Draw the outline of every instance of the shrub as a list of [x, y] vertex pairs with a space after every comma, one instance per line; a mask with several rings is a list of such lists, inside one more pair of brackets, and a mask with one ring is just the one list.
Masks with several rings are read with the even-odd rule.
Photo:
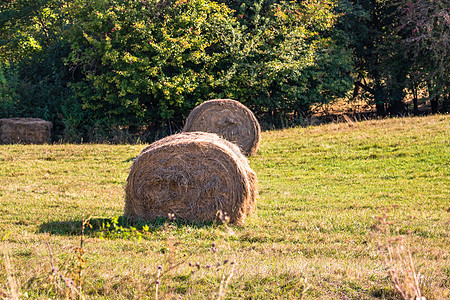
[[234, 23], [229, 10], [226, 6], [204, 0], [186, 1], [178, 1], [169, 3], [153, 1], [98, 1], [88, 2], [80, 0], [72, 2], [70, 11], [74, 24], [69, 36], [72, 47], [72, 52], [68, 61], [73, 67], [80, 67], [86, 79], [71, 85], [81, 100], [84, 108], [91, 111], [95, 120], [105, 127], [119, 126], [133, 132], [145, 129], [154, 136], [159, 130], [163, 130], [171, 123], [178, 124], [198, 102], [205, 100], [210, 96], [215, 77], [214, 67], [226, 53], [226, 42], [223, 38], [232, 36]]
[[[250, 108], [262, 123], [278, 126], [289, 125], [307, 115], [313, 103], [326, 103], [344, 95], [351, 85], [349, 54], [331, 33], [336, 19], [333, 1], [247, 1], [241, 2], [225, 1], [221, 4], [207, 0], [126, 1], [122, 0], [74, 0], [69, 2], [51, 1], [37, 1], [31, 10], [24, 0], [0, 6], [4, 11], [0, 12], [0, 46], [2, 67], [0, 93], [2, 97], [1, 116], [36, 117], [52, 121], [54, 125], [55, 138], [70, 141], [130, 142], [140, 138], [149, 142], [180, 130], [184, 121], [194, 107], [207, 100], [215, 98], [229, 98], [238, 100]], [[11, 36], [10, 41], [3, 41]]]
[[[181, 1], [94, 1], [76, 0], [68, 8], [74, 24], [68, 38], [72, 46], [72, 51], [68, 62], [72, 67], [81, 69], [85, 79], [72, 85], [84, 108], [92, 112], [93, 119], [101, 126], [111, 128], [115, 126], [135, 134], [145, 130], [148, 140], [179, 130], [188, 114], [199, 103], [214, 98], [231, 98], [241, 101], [251, 108], [258, 116], [271, 122], [276, 121], [275, 115], [288, 116], [294, 111], [307, 112], [311, 104], [325, 99], [305, 96], [310, 88], [310, 82], [327, 73], [312, 67], [319, 61], [323, 61], [332, 51], [333, 44], [329, 38], [320, 37], [319, 33], [331, 27], [334, 21], [333, 6], [331, 0], [318, 4], [312, 1], [271, 3], [255, 2], [241, 5], [238, 15], [225, 5], [205, 0]], [[317, 86], [318, 92], [326, 96], [323, 86]], [[316, 57], [319, 50], [323, 53]]]

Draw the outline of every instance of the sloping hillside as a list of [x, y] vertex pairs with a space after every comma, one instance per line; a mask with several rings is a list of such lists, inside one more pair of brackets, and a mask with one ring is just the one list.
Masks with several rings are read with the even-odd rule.
[[[423, 297], [430, 299], [450, 298], [450, 116], [438, 115], [428, 117], [391, 119], [335, 124], [264, 132], [258, 155], [250, 157], [250, 164], [259, 177], [259, 195], [256, 213], [249, 218], [243, 227], [210, 224], [194, 225], [163, 221], [145, 224], [125, 224], [120, 217], [123, 212], [124, 186], [132, 161], [146, 145], [0, 145], [0, 230], [2, 255], [0, 266], [0, 293], [1, 297], [39, 298], [132, 299], [290, 299], [303, 297], [310, 299], [400, 299], [390, 275], [398, 275], [400, 288], [404, 292], [413, 288], [402, 284], [410, 282], [410, 253]], [[400, 259], [394, 255], [389, 261], [388, 251], [394, 254], [398, 250], [407, 263], [399, 266]]]

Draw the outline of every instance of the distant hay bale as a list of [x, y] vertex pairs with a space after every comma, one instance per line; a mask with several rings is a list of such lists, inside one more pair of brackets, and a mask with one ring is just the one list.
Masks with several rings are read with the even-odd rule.
[[130, 220], [153, 220], [173, 214], [176, 218], [192, 222], [208, 222], [217, 220], [220, 212], [227, 214], [230, 223], [242, 224], [245, 217], [254, 210], [257, 193], [257, 179], [255, 174], [249, 166], [247, 160], [241, 153], [237, 146], [225, 140], [214, 134], [201, 132], [175, 134], [158, 141], [143, 150], [133, 163], [127, 181], [124, 215]]
[[243, 152], [247, 155], [252, 155], [256, 153], [260, 142], [260, 126], [254, 114], [244, 105], [237, 101], [229, 99], [214, 99], [205, 102], [195, 108], [189, 115], [182, 132], [188, 132], [201, 131], [215, 133], [224, 138], [238, 145]]
[[51, 143], [51, 130], [53, 126], [51, 122], [36, 118], [11, 118], [7, 119], [0, 119], [0, 144], [11, 144], [15, 143], [30, 144], [38, 144]]

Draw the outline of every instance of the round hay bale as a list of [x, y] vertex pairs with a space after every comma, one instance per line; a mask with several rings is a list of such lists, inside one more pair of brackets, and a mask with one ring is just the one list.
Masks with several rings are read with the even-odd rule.
[[201, 131], [215, 133], [233, 143], [237, 144], [246, 155], [252, 155], [256, 153], [260, 142], [260, 126], [254, 114], [244, 105], [237, 101], [229, 99], [214, 99], [205, 102], [198, 106], [191, 112], [186, 120], [183, 132], [188, 132]]
[[191, 222], [210, 222], [218, 219], [220, 211], [229, 217], [229, 222], [235, 224], [242, 224], [245, 217], [254, 210], [257, 193], [256, 185], [257, 181], [256, 175], [249, 166], [247, 160], [241, 153], [237, 146], [212, 133], [195, 132], [176, 134], [157, 141], [143, 150], [134, 162], [130, 170], [125, 190], [126, 196], [124, 214], [128, 219], [149, 221], [172, 214], [177, 218]]
[[36, 118], [9, 118], [5, 119], [0, 119], [0, 144], [11, 144], [15, 143], [30, 144], [38, 144], [51, 143], [51, 130], [53, 126], [51, 122]]

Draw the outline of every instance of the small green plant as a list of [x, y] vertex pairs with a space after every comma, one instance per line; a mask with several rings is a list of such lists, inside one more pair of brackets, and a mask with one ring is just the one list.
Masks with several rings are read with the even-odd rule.
[[149, 225], [145, 224], [140, 230], [137, 226], [132, 226], [129, 224], [122, 218], [118, 216], [115, 216], [110, 219], [102, 222], [101, 225], [99, 235], [100, 238], [117, 238], [132, 239], [136, 239], [140, 242], [142, 239], [143, 235], [148, 234], [150, 229]]

